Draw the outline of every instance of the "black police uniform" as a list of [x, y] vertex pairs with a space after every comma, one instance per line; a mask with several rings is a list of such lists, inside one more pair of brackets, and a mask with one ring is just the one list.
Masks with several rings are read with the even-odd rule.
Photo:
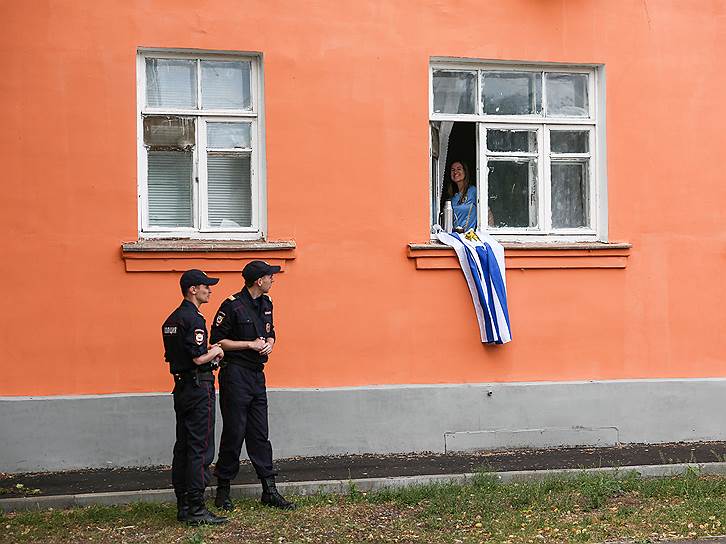
[[214, 457], [215, 391], [212, 364], [196, 365], [193, 359], [206, 354], [208, 342], [205, 319], [192, 302], [185, 300], [165, 321], [162, 328], [166, 360], [170, 365], [170, 372], [174, 375], [175, 385], [173, 393], [176, 418], [176, 441], [173, 452], [172, 481], [177, 498], [181, 499], [186, 492], [190, 509], [203, 503], [204, 490], [210, 478], [209, 467]]
[[[268, 408], [264, 370], [268, 357], [252, 349], [226, 351], [219, 376], [220, 388], [220, 405], [223, 421], [223, 428], [215, 474], [221, 480], [233, 480], [238, 472], [242, 443], [246, 442], [246, 450], [259, 479], [264, 480], [274, 476], [271, 444], [268, 438]], [[245, 286], [239, 293], [231, 296], [222, 303], [215, 317], [211, 332], [212, 343], [216, 343], [223, 339], [238, 341], [252, 341], [258, 338], [275, 338], [272, 301], [266, 294], [253, 299]]]

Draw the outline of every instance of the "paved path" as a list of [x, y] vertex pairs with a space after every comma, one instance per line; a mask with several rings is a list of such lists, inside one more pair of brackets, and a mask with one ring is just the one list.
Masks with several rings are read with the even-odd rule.
[[[638, 471], [642, 476], [661, 476], [681, 473], [696, 465], [706, 473], [726, 475], [726, 442], [691, 444], [634, 445], [603, 448], [569, 448], [457, 454], [357, 455], [283, 459], [276, 463], [279, 472], [278, 485], [284, 493], [303, 495], [315, 493], [347, 493], [353, 483], [360, 492], [433, 483], [466, 483], [482, 471], [494, 473], [502, 481], [540, 480], [555, 475], [579, 474], [582, 470], [613, 473], [629, 469]], [[137, 502], [173, 502], [175, 498], [170, 483], [169, 467], [103, 469], [49, 473], [0, 475], [0, 511], [7, 512], [25, 510], [80, 507], [95, 504], [107, 505]], [[244, 463], [239, 476], [232, 484], [232, 497], [259, 497], [260, 486], [249, 463]], [[211, 486], [207, 491], [210, 495], [214, 490]]]
[[[687, 463], [709, 463], [726, 461], [726, 442], [706, 442], [590, 448], [566, 448], [445, 454], [422, 453], [417, 454], [369, 455], [353, 455], [295, 458], [277, 460], [278, 482], [297, 482], [362, 479], [472, 473], [482, 471], [499, 472], [617, 467]], [[25, 474], [0, 474], [1, 499], [24, 496], [15, 487], [21, 483], [26, 489], [39, 489], [38, 496], [171, 489], [169, 467], [144, 467], [88, 470]], [[257, 484], [257, 479], [249, 462], [244, 462], [234, 485]]]

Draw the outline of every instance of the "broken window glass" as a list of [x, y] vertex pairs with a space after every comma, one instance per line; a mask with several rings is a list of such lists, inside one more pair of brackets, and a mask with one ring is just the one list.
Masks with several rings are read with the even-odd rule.
[[251, 123], [219, 122], [209, 122], [207, 125], [207, 147], [215, 149], [251, 149]]
[[251, 110], [252, 106], [250, 80], [251, 63], [247, 61], [201, 61], [201, 87], [202, 109], [238, 109]]
[[574, 131], [550, 130], [550, 148], [553, 153], [589, 153], [589, 131]]
[[554, 73], [547, 73], [547, 116], [580, 117], [589, 117], [588, 86], [588, 74]]
[[192, 109], [197, 107], [197, 85], [196, 62], [192, 60], [146, 58], [146, 95], [148, 107], [186, 109]]
[[581, 161], [552, 161], [551, 166], [552, 200], [552, 228], [573, 228], [589, 226], [589, 195], [587, 174], [588, 170], [588, 160]]
[[434, 70], [433, 76], [434, 112], [439, 113], [470, 114], [475, 114], [476, 72]]
[[144, 145], [151, 149], [161, 150], [165, 149], [170, 150], [188, 150], [194, 147], [195, 143], [195, 119], [186, 117], [154, 115], [156, 116], [144, 116], [143, 121]]
[[488, 204], [492, 215], [490, 222], [492, 227], [537, 227], [537, 159], [517, 159], [511, 160], [489, 159], [488, 164]]
[[537, 153], [537, 132], [534, 130], [517, 130], [495, 129], [487, 129], [486, 135], [487, 145], [487, 150], [495, 152], [528, 152]]
[[188, 151], [149, 151], [147, 160], [148, 168], [148, 221], [150, 226], [172, 228], [193, 226], [192, 175], [192, 153]]
[[540, 114], [542, 102], [542, 74], [533, 72], [482, 72], [482, 89], [484, 113], [496, 115], [517, 115]]
[[209, 153], [207, 159], [208, 185], [208, 218], [209, 224], [212, 228], [231, 229], [252, 226], [251, 165], [251, 158], [249, 153]]

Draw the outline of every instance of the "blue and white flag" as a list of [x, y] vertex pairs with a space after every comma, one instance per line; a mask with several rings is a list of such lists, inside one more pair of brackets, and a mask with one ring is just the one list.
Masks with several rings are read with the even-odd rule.
[[507, 306], [504, 257], [504, 247], [489, 235], [471, 230], [465, 234], [438, 232], [438, 239], [455, 250], [470, 291], [478, 320], [482, 342], [501, 344], [511, 341], [510, 319]]

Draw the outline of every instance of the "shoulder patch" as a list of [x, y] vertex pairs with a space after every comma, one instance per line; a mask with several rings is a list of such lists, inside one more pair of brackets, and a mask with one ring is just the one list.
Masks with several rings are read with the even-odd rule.
[[194, 333], [196, 345], [202, 345], [204, 341], [205, 331], [201, 329], [195, 329]]
[[215, 321], [215, 323], [218, 327], [222, 323], [226, 315], [225, 313], [220, 310], [217, 315]]

